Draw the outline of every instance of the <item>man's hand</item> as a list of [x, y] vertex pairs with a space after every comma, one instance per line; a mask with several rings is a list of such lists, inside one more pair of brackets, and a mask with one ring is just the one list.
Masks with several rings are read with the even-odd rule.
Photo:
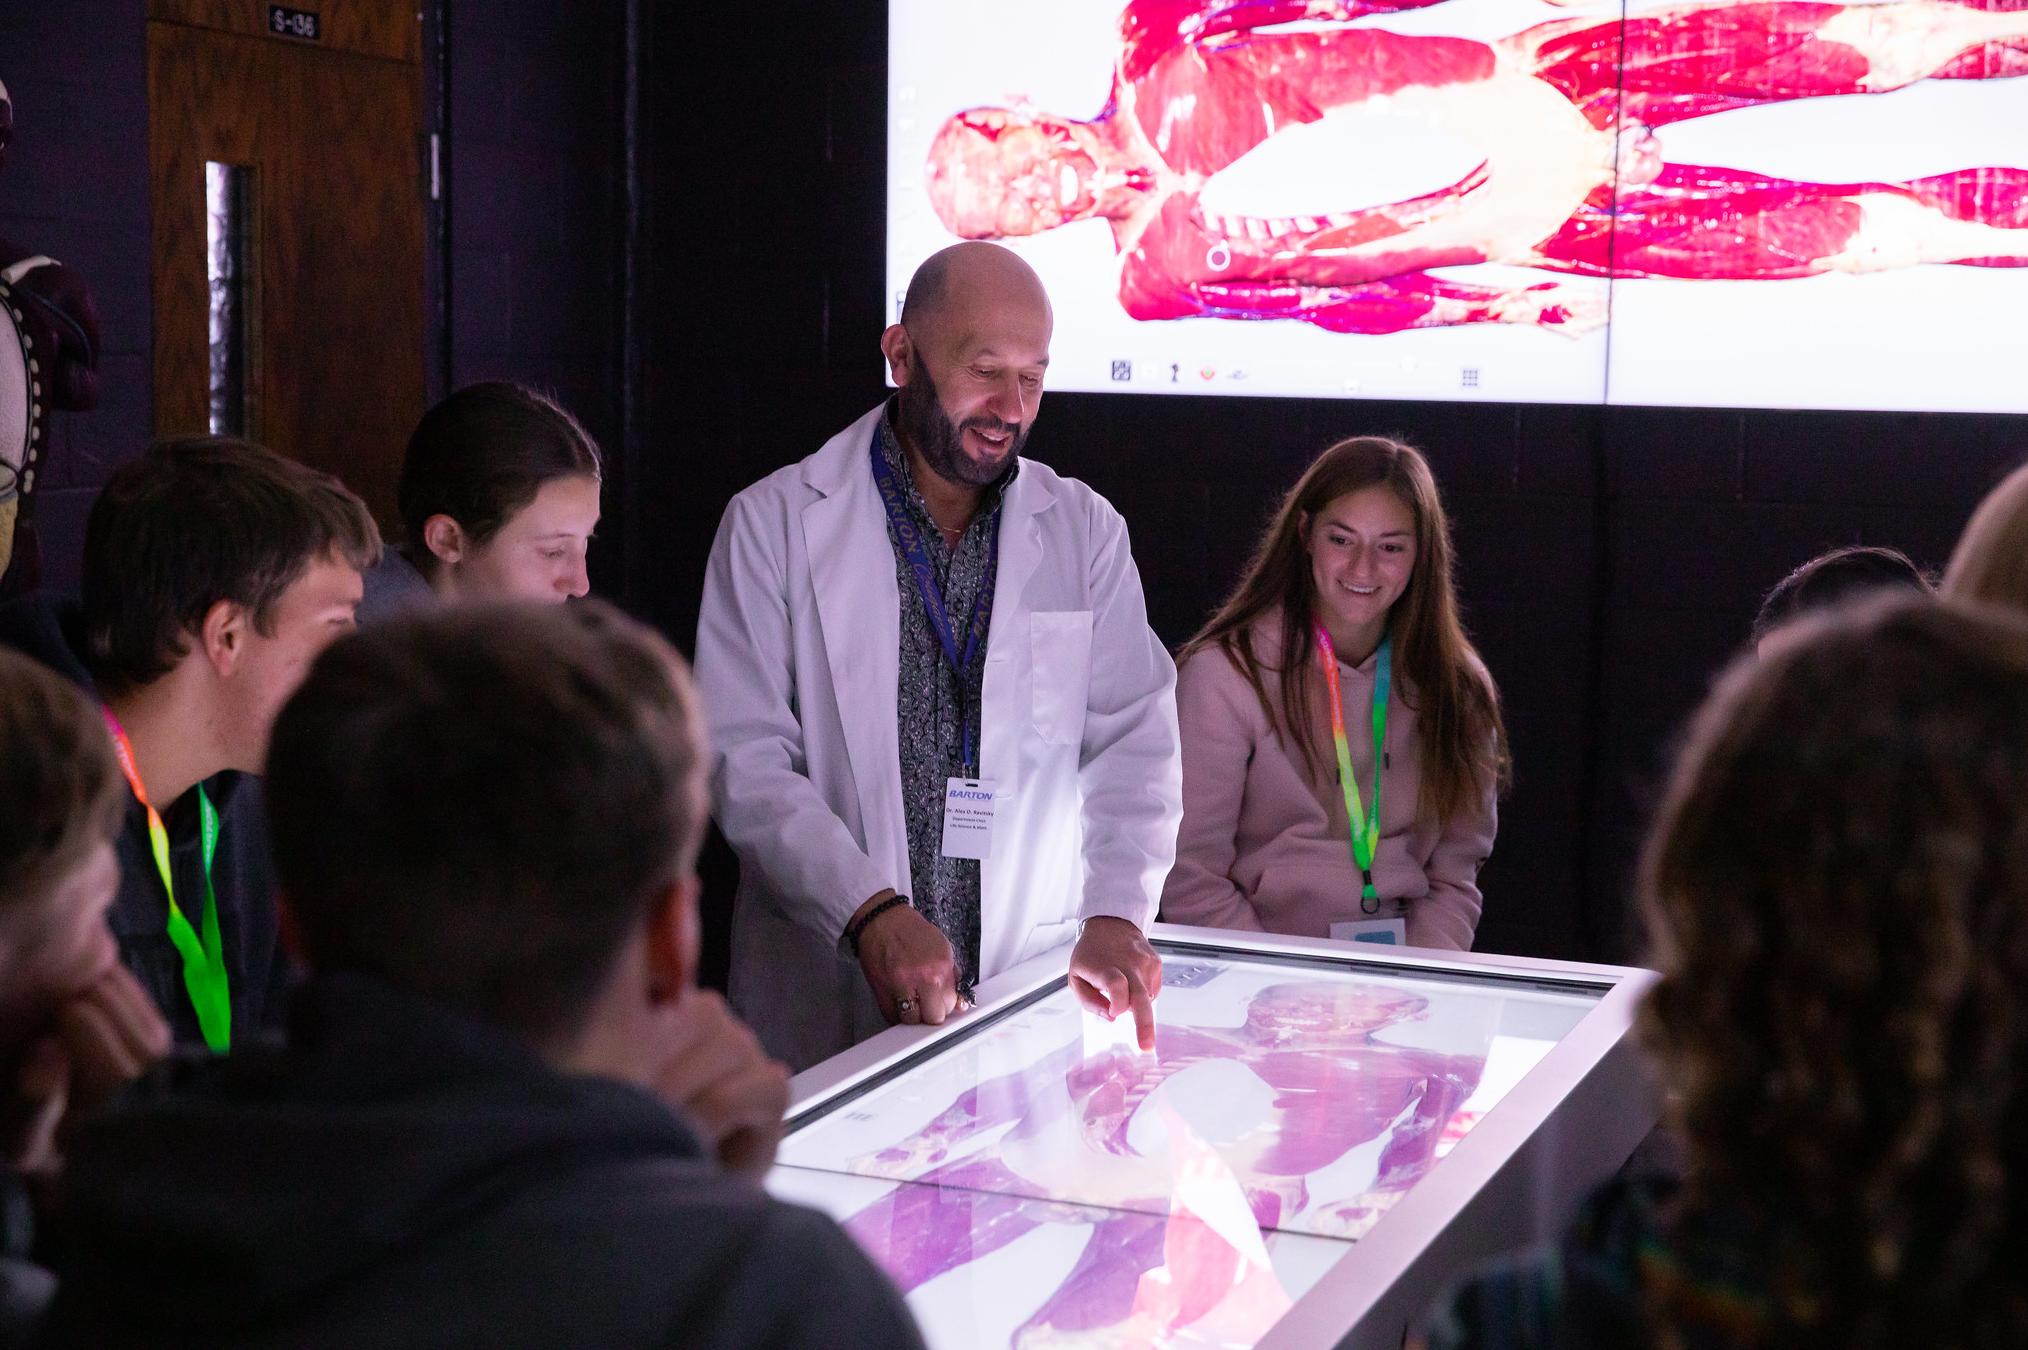
[[[859, 935], [858, 954], [863, 973], [887, 1021], [941, 1025], [960, 1005], [955, 957], [943, 933], [909, 905], [896, 905], [879, 914]], [[894, 895], [891, 889], [870, 898], [854, 916], [854, 921]]]
[[1138, 927], [1126, 920], [1104, 915], [1087, 920], [1072, 953], [1067, 979], [1083, 1006], [1109, 1021], [1131, 1009], [1141, 1051], [1154, 1049], [1156, 1028], [1152, 1002], [1160, 993], [1162, 978], [1161, 960]]
[[785, 1066], [767, 1057], [752, 1031], [736, 1017], [718, 994], [703, 989], [687, 991], [670, 1014], [673, 1024], [663, 1068], [655, 1082], [658, 1095], [696, 1125], [724, 1169], [758, 1180], [772, 1165], [782, 1135], [788, 1100], [789, 1073]]

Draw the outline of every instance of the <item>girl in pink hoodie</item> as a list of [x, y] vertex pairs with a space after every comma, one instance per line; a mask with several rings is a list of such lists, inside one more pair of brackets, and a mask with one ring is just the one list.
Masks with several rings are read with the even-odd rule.
[[1450, 529], [1427, 462], [1412, 446], [1361, 436], [1327, 448], [1289, 492], [1232, 596], [1180, 652], [1177, 696], [1183, 751], [1184, 809], [1176, 862], [1164, 889], [1161, 916], [1170, 922], [1462, 950], [1470, 948], [1482, 904], [1476, 875], [1495, 841], [1497, 797], [1507, 778], [1507, 748], [1496, 686], [1460, 625], [1451, 574]]

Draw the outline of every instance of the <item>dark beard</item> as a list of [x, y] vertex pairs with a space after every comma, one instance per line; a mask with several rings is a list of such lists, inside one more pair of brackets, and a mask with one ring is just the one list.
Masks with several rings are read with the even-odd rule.
[[[944, 411], [935, 384], [924, 366], [919, 361], [909, 383], [899, 389], [897, 397], [897, 430], [905, 447], [912, 447], [935, 474], [949, 482], [980, 490], [998, 481], [1023, 449], [1032, 425], [1018, 426], [991, 415], [975, 416], [955, 424]], [[995, 434], [1014, 432], [1007, 450], [991, 464], [975, 462], [963, 449], [962, 434], [967, 427]]]

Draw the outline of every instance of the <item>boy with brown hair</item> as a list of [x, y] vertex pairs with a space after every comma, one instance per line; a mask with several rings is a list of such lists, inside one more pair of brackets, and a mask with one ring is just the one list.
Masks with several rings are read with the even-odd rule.
[[379, 536], [361, 501], [334, 479], [251, 443], [220, 436], [164, 441], [114, 473], [92, 508], [86, 528], [81, 604], [72, 610], [35, 596], [0, 610], [0, 646], [14, 646], [77, 681], [101, 707], [100, 735], [112, 741], [129, 798], [117, 847], [121, 884], [109, 917], [122, 957], [169, 1021], [178, 1043], [223, 1052], [278, 1022], [289, 970], [280, 951], [258, 780], [274, 716], [319, 650], [353, 625], [363, 571], [379, 557]]

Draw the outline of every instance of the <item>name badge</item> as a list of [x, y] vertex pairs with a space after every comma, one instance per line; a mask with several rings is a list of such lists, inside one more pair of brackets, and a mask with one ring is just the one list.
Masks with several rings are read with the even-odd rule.
[[1391, 945], [1406, 945], [1404, 919], [1399, 917], [1335, 922], [1330, 925], [1329, 935], [1332, 939], [1364, 943]]
[[990, 855], [995, 814], [995, 784], [990, 780], [951, 778], [947, 780], [941, 853], [945, 857], [982, 860]]

